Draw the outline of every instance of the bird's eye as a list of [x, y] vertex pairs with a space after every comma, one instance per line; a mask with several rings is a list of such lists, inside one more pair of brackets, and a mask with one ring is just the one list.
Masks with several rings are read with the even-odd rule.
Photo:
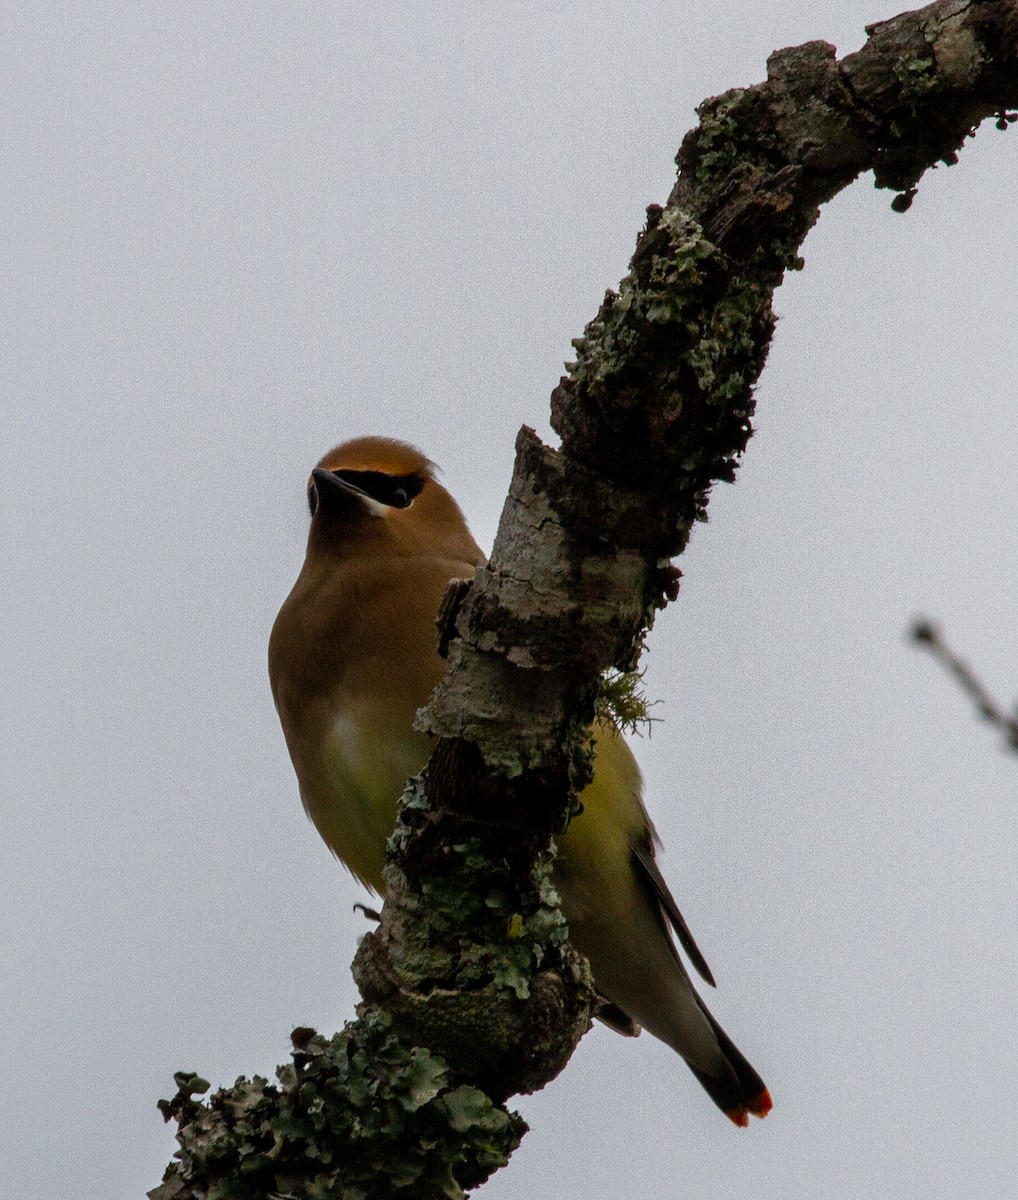
[[425, 476], [418, 473], [396, 476], [380, 471], [363, 471], [347, 469], [342, 469], [335, 472], [339, 477], [379, 503], [395, 508], [407, 508], [420, 493], [425, 485]]
[[307, 496], [308, 504], [311, 516], [314, 517], [318, 507], [319, 499], [317, 487], [313, 483], [309, 486]]

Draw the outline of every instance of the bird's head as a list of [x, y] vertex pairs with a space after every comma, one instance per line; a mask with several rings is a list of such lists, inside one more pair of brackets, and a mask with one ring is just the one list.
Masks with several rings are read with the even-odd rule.
[[485, 558], [474, 542], [457, 503], [436, 478], [436, 466], [416, 448], [404, 442], [380, 437], [360, 437], [340, 444], [328, 452], [311, 472], [307, 494], [311, 518], [309, 548], [347, 553], [365, 549], [399, 554], [427, 552], [479, 564]]

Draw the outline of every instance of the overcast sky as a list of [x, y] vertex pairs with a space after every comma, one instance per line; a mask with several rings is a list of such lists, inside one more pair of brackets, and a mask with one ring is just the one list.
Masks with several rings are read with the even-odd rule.
[[[441, 464], [482, 545], [490, 547], [522, 422], [549, 436], [546, 402], [574, 338], [624, 271], [647, 205], [668, 195], [675, 151], [702, 97], [762, 79], [772, 49], [820, 37], [855, 50], [867, 23], [898, 11], [894, 0], [499, 3], [8, 3], [1, 18], [3, 202], [2, 641], [0, 1195], [21, 1200], [130, 1200], [157, 1183], [175, 1145], [154, 1106], [183, 1068], [224, 1084], [284, 1060], [292, 1026], [341, 1027], [356, 1003], [348, 965], [364, 923], [351, 906], [365, 897], [304, 819], [264, 669], [267, 632], [303, 558], [308, 468], [330, 444], [364, 432], [409, 438]], [[646, 679], [660, 722], [637, 745], [668, 878], [719, 982], [712, 1009], [771, 1086], [774, 1114], [738, 1132], [716, 1111], [677, 1056], [648, 1036], [631, 1042], [595, 1028], [558, 1082], [520, 1105], [533, 1128], [510, 1166], [479, 1193], [492, 1200], [554, 1194], [559, 1200], [1016, 1196], [1018, 768], [948, 680], [904, 639], [916, 613], [933, 615], [1005, 702], [1018, 692], [1016, 421], [1018, 136], [987, 123], [954, 168], [929, 174], [906, 217], [865, 177], [827, 208], [775, 303], [782, 320], [758, 394], [757, 428], [735, 486], [719, 487], [683, 561], [684, 591], [654, 629]]]

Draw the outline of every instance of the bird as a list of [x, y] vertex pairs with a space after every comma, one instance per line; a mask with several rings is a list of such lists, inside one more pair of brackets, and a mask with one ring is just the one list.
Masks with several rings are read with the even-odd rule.
[[[307, 488], [310, 523], [304, 564], [273, 625], [268, 646], [271, 690], [305, 809], [328, 847], [363, 885], [384, 898], [383, 866], [386, 842], [395, 827], [399, 797], [430, 756], [429, 736], [414, 729], [415, 715], [444, 674], [446, 663], [438, 651], [435, 617], [449, 581], [470, 578], [486, 562], [456, 501], [439, 480], [437, 466], [407, 442], [363, 435], [331, 448], [312, 469]], [[716, 1105], [739, 1127], [771, 1110], [769, 1089], [710, 1012], [693, 984], [672, 938], [673, 933], [699, 975], [713, 987], [715, 981], [656, 863], [657, 838], [643, 802], [640, 770], [626, 741], [608, 721], [593, 726], [593, 779], [580, 795], [580, 811], [557, 841], [553, 877], [574, 947], [587, 958], [602, 1005], [599, 1015], [620, 1032], [634, 1034], [643, 1028], [679, 1053]]]

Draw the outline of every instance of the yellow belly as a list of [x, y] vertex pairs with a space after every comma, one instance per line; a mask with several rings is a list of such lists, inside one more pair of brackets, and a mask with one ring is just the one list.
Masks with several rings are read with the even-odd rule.
[[[301, 772], [304, 805], [323, 839], [358, 879], [379, 894], [384, 895], [382, 872], [386, 842], [394, 829], [399, 799], [409, 777], [424, 768], [432, 743], [422, 734], [411, 733], [399, 739], [371, 735], [371, 723], [336, 717], [324, 738], [313, 763]], [[566, 895], [568, 918], [579, 925], [602, 905], [604, 895], [619, 892], [620, 878], [628, 875], [631, 849], [643, 829], [639, 771], [630, 750], [612, 727], [600, 726], [595, 753], [594, 780], [580, 795], [583, 810], [559, 839], [555, 880]]]

